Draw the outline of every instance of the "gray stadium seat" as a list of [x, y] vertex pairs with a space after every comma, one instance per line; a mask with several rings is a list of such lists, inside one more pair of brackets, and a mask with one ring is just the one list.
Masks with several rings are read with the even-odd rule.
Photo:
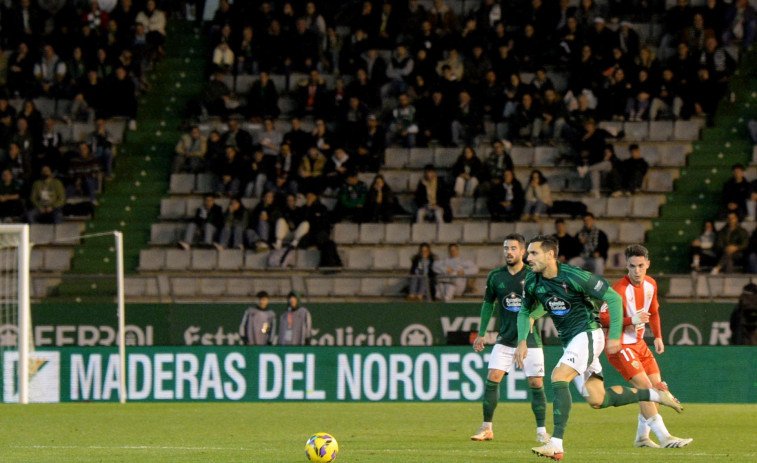
[[724, 277], [718, 277], [700, 274], [697, 277], [695, 288], [697, 297], [710, 298], [720, 297], [723, 296], [725, 280], [729, 278], [728, 276]]
[[178, 219], [187, 217], [186, 202], [185, 198], [161, 198], [160, 213], [160, 218], [165, 220]]
[[519, 167], [527, 167], [531, 166], [534, 161], [534, 149], [530, 147], [520, 146], [513, 146], [509, 154], [511, 156], [514, 166]]
[[608, 240], [610, 244], [614, 243], [618, 241], [619, 233], [619, 227], [617, 222], [609, 221], [605, 221], [599, 220], [596, 225], [600, 230], [604, 231], [607, 236]]
[[384, 242], [385, 232], [385, 225], [380, 223], [364, 223], [360, 225], [359, 238], [359, 242], [365, 244], [378, 244]]
[[320, 251], [316, 249], [317, 250], [297, 250], [296, 254], [295, 265], [297, 268], [306, 269], [315, 269], [319, 266], [320, 262]]
[[625, 131], [625, 139], [631, 141], [640, 141], [648, 139], [649, 133], [649, 126], [648, 122], [625, 122], [623, 126], [623, 130]]
[[398, 296], [403, 294], [408, 285], [408, 279], [405, 277], [390, 277], [385, 279], [386, 283], [384, 295], [387, 296]]
[[145, 297], [147, 292], [147, 279], [141, 278], [126, 278], [124, 281], [124, 293], [125, 297], [130, 298], [136, 298]]
[[150, 244], [155, 245], [167, 245], [174, 244], [179, 239], [179, 235], [185, 226], [184, 224], [164, 223], [151, 224], [150, 240]]
[[455, 218], [467, 218], [472, 216], [474, 212], [475, 200], [471, 197], [454, 197], [450, 199], [450, 204], [452, 212], [452, 216]]
[[618, 241], [622, 243], [643, 243], [644, 241], [645, 227], [643, 223], [636, 221], [622, 221], [619, 226], [619, 234]]
[[72, 127], [72, 140], [76, 143], [86, 140], [85, 139], [90, 132], [94, 131], [94, 125], [89, 123], [81, 122], [73, 122]]
[[191, 249], [191, 255], [190, 270], [213, 270], [217, 266], [218, 256], [218, 252], [214, 249]]
[[348, 255], [347, 260], [346, 267], [350, 269], [359, 270], [368, 270], [372, 268], [373, 264], [373, 259], [372, 248], [366, 247], [362, 248], [353, 248], [348, 250], [347, 255]]
[[335, 296], [353, 296], [358, 295], [360, 291], [361, 279], [359, 278], [334, 278], [334, 286], [332, 294]]
[[496, 252], [490, 247], [481, 247], [476, 249], [475, 254], [476, 258], [475, 259], [476, 265], [483, 270], [489, 271], [502, 265], [504, 261], [502, 252]]
[[244, 259], [244, 250], [240, 249], [224, 249], [218, 251], [217, 262], [217, 270], [238, 270], [243, 267]]
[[534, 151], [534, 157], [533, 166], [553, 166], [556, 164], [559, 153], [557, 148], [548, 146], [537, 146]]
[[619, 131], [623, 130], [623, 122], [611, 121], [600, 121], [597, 127], [607, 130], [611, 135], [616, 136]]
[[47, 248], [44, 252], [44, 265], [43, 269], [47, 271], [53, 271], [58, 272], [70, 270], [70, 263], [72, 255], [72, 251], [68, 249], [54, 248]]
[[[408, 269], [411, 267], [412, 259], [418, 252], [418, 247], [403, 247], [399, 249], [399, 267], [402, 269]], [[432, 248], [432, 252], [434, 251]]]
[[80, 237], [82, 226], [78, 223], [64, 223], [56, 224], [54, 232], [54, 242], [60, 244], [68, 245], [79, 244], [81, 240]]
[[673, 135], [672, 139], [691, 141], [699, 139], [699, 134], [701, 126], [700, 121], [694, 120], [684, 121], [686, 120], [679, 120], [674, 122]]
[[36, 245], [51, 244], [54, 240], [54, 225], [50, 224], [33, 224], [30, 226], [29, 237], [30, 241]]
[[392, 171], [386, 171], [382, 172], [386, 182], [394, 193], [399, 193], [403, 192], [408, 191], [408, 174], [406, 171], [398, 170], [394, 170]]
[[404, 168], [407, 164], [409, 159], [409, 155], [410, 151], [405, 148], [399, 148], [393, 147], [385, 149], [385, 161], [384, 166], [388, 168]]
[[466, 243], [473, 243], [478, 244], [488, 242], [488, 223], [481, 221], [476, 221], [474, 222], [464, 222], [462, 229], [462, 238], [461, 242]]
[[653, 141], [666, 141], [673, 138], [673, 121], [649, 121], [649, 129], [648, 140]]
[[515, 223], [499, 222], [493, 222], [489, 224], [489, 241], [492, 242], [501, 243], [504, 241], [504, 237], [511, 233], [515, 233]]
[[171, 289], [174, 295], [181, 297], [193, 297], [198, 293], [199, 289], [199, 283], [196, 278], [180, 277], [171, 278]]
[[688, 298], [693, 297], [694, 292], [693, 283], [691, 277], [673, 277], [670, 279], [670, 283], [669, 290], [667, 296], [670, 297], [679, 297]]
[[332, 295], [334, 286], [334, 278], [309, 278], [305, 277], [305, 283], [306, 293], [311, 297], [326, 297]]
[[410, 242], [411, 230], [411, 224], [407, 223], [390, 223], [385, 225], [385, 236], [384, 241], [385, 243], [404, 244]]
[[434, 165], [439, 168], [451, 168], [454, 164], [463, 150], [459, 148], [439, 147], [434, 148]]
[[338, 244], [352, 244], [358, 242], [359, 238], [359, 225], [352, 223], [335, 223], [333, 231], [334, 241]]
[[[643, 158], [647, 161], [650, 166], [656, 166], [660, 164], [661, 156], [658, 147], [661, 145], [655, 144], [644, 143], [639, 145], [641, 154]], [[622, 150], [625, 151], [624, 157], [628, 150]]]
[[123, 142], [125, 132], [127, 123], [126, 119], [118, 118], [110, 118], [105, 121], [106, 128], [112, 136], [115, 144], [122, 144]]
[[268, 253], [266, 252], [262, 252], [260, 253], [252, 251], [246, 251], [244, 255], [244, 269], [253, 270], [258, 270], [266, 268]]
[[185, 270], [189, 267], [191, 255], [191, 252], [186, 251], [177, 249], [170, 249], [166, 251], [166, 262], [165, 269], [170, 270]]
[[379, 277], [373, 277], [369, 278], [362, 278], [360, 285], [360, 294], [364, 296], [380, 296], [384, 294], [386, 283], [386, 279]]
[[606, 215], [609, 217], [629, 217], [631, 210], [631, 197], [611, 197], [607, 199], [607, 204]]
[[691, 151], [692, 148], [690, 144], [667, 144], [657, 148], [660, 153], [659, 165], [663, 166], [678, 167], [685, 166], [687, 153]]
[[750, 277], [745, 277], [728, 275], [724, 277], [723, 292], [722, 296], [725, 297], [735, 298], [740, 296], [743, 291], [744, 286], [750, 282]]
[[253, 295], [255, 294], [251, 294], [252, 285], [249, 278], [226, 278], [226, 291], [229, 296], [238, 297], [244, 297]]
[[458, 243], [462, 241], [462, 229], [463, 223], [459, 222], [454, 222], [452, 223], [443, 223], [438, 225], [437, 230], [437, 241], [443, 243]]
[[33, 248], [30, 254], [30, 270], [35, 271], [42, 270], [44, 262], [44, 249], [37, 249]]
[[139, 270], [146, 271], [155, 271], [164, 268], [166, 260], [166, 250], [162, 249], [140, 249]]
[[656, 192], [672, 192], [674, 187], [673, 182], [674, 181], [672, 172], [663, 170], [658, 170], [654, 169], [649, 171], [646, 177], [646, 185], [644, 189], [647, 191]]
[[399, 253], [396, 247], [383, 247], [381, 248], [375, 248], [373, 254], [373, 268], [383, 270], [393, 270], [399, 268]]
[[423, 223], [416, 223], [412, 225], [411, 236], [411, 242], [416, 243], [428, 242], [430, 243], [436, 240], [437, 232], [437, 224]]
[[631, 215], [635, 217], [656, 217], [659, 215], [660, 199], [656, 196], [635, 196], [633, 199], [633, 203]]
[[170, 180], [169, 193], [174, 194], [191, 194], [195, 186], [195, 174], [171, 174]]
[[210, 173], [201, 173], [196, 175], [196, 182], [194, 188], [194, 193], [209, 193], [215, 191], [215, 176]]
[[593, 214], [598, 217], [604, 216], [607, 208], [607, 198], [603, 197], [597, 198], [585, 197], [580, 200], [587, 206], [587, 210]]
[[434, 160], [434, 150], [431, 148], [411, 148], [409, 155], [408, 167], [413, 168], [422, 168], [428, 164], [433, 164]]
[[515, 232], [520, 234], [524, 236], [527, 241], [540, 233], [540, 224], [532, 222], [522, 222], [518, 221], [520, 222], [515, 222]]

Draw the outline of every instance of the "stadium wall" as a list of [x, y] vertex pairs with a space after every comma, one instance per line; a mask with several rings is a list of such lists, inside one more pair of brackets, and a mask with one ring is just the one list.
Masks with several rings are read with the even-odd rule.
[[[170, 401], [242, 401], [246, 402], [291, 401], [369, 402], [382, 401], [417, 402], [480, 401], [483, 393], [488, 353], [475, 353], [468, 347], [237, 347], [134, 347], [127, 351], [127, 388], [129, 401], [165, 402]], [[682, 402], [757, 403], [756, 374], [753, 361], [754, 349], [746, 347], [689, 347], [670, 347], [659, 359], [664, 378]], [[112, 347], [38, 349], [32, 357], [38, 367], [30, 380], [30, 401], [35, 402], [113, 402], [119, 399], [119, 360], [117, 349]], [[515, 371], [503, 380], [502, 400], [523, 401], [528, 400], [528, 385], [523, 372]], [[16, 352], [5, 352], [3, 359], [3, 402], [14, 402], [18, 400], [12, 367], [17, 358]], [[544, 349], [547, 365], [554, 365], [561, 355], [560, 347], [550, 346]], [[622, 384], [622, 380], [603, 358], [607, 384]], [[574, 391], [574, 400], [581, 400]]]
[[[447, 345], [450, 332], [457, 333], [455, 343], [468, 343], [469, 333], [478, 331], [480, 320], [480, 304], [322, 304], [306, 304], [313, 317], [312, 343], [316, 345], [355, 346], [418, 346]], [[246, 304], [128, 304], [126, 311], [126, 345], [145, 346], [159, 346], [242, 345], [238, 330]], [[115, 346], [117, 321], [115, 307], [111, 305], [81, 304], [35, 304], [32, 308], [35, 344], [38, 348], [76, 346]], [[672, 304], [663, 304], [662, 313], [663, 336], [667, 345], [728, 345], [731, 335], [729, 321], [734, 304]], [[552, 321], [546, 317], [539, 321], [546, 345], [560, 345]], [[3, 324], [0, 328], [0, 345], [15, 341], [15, 326]], [[494, 316], [489, 327], [491, 341], [496, 337], [497, 322]], [[272, 310], [279, 315], [285, 310], [284, 304], [272, 304]]]

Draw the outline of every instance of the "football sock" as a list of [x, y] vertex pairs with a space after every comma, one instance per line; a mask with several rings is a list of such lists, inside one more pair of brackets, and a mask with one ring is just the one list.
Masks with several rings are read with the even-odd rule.
[[557, 438], [553, 437], [550, 440], [550, 441], [558, 451], [563, 452], [563, 439], [561, 438]]
[[622, 387], [622, 391], [619, 393], [611, 388], [606, 388], [604, 401], [600, 408], [615, 407], [626, 405], [632, 403], [636, 403], [640, 401], [649, 401], [649, 390], [645, 389], [639, 389], [635, 392], [630, 388], [626, 387]]
[[554, 393], [553, 406], [554, 431], [553, 436], [561, 440], [563, 437], [564, 433], [572, 406], [572, 399], [569, 387], [569, 383], [564, 381], [557, 381], [552, 383], [553, 393]]
[[499, 383], [491, 381], [487, 379], [485, 385], [483, 409], [484, 422], [491, 422], [498, 403], [499, 393]]
[[538, 388], [531, 388], [532, 397], [531, 400], [531, 405], [536, 421], [537, 427], [544, 427], [546, 418], [546, 396], [545, 391], [543, 386]]
[[638, 423], [636, 439], [638, 441], [649, 437], [650, 427], [647, 423], [647, 419], [639, 412], [638, 419]]
[[649, 418], [646, 423], [652, 430], [661, 442], [670, 436], [670, 434], [667, 429], [661, 416], [658, 414]]

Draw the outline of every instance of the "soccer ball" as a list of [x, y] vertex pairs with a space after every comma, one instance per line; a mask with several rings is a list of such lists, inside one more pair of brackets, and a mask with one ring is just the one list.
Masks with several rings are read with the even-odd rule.
[[314, 462], [330, 462], [334, 461], [339, 450], [337, 441], [331, 434], [320, 432], [322, 433], [317, 433], [308, 439], [305, 449], [305, 453], [309, 461]]

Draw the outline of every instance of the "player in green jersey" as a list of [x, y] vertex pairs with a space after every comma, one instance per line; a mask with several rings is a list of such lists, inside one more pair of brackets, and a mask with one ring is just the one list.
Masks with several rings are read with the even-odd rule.
[[549, 443], [531, 449], [535, 454], [557, 460], [563, 459], [563, 437], [572, 405], [569, 383], [573, 382], [592, 408], [603, 408], [647, 401], [657, 402], [681, 412], [682, 406], [668, 391], [617, 386], [605, 389], [599, 357], [604, 347], [604, 338], [599, 319], [599, 308], [603, 300], [607, 303], [610, 320], [610, 325], [607, 338], [607, 352], [613, 354], [621, 350], [620, 338], [622, 330], [622, 299], [603, 278], [570, 265], [559, 263], [557, 257], [559, 251], [556, 239], [545, 235], [538, 235], [529, 242], [527, 250], [527, 261], [531, 269], [524, 282], [523, 304], [518, 316], [518, 344], [516, 352], [516, 361], [519, 366], [523, 365], [528, 353], [527, 337], [532, 328], [532, 318], [538, 318], [535, 309], [541, 306], [552, 318], [563, 346], [563, 355], [552, 372], [551, 379], [554, 396], [553, 405], [554, 431]]
[[[480, 352], [484, 349], [486, 330], [495, 308], [499, 308], [500, 328], [498, 336], [490, 357], [483, 401], [483, 424], [476, 434], [470, 437], [474, 441], [493, 440], [492, 420], [500, 394], [499, 386], [502, 380], [511, 370], [514, 364], [514, 357], [518, 339], [517, 321], [522, 299], [523, 283], [530, 268], [522, 263], [525, 252], [525, 238], [519, 234], [506, 235], [503, 245], [506, 265], [490, 272], [487, 278], [487, 284], [481, 311], [481, 320], [478, 335], [473, 344], [474, 351]], [[537, 442], [547, 443], [550, 437], [545, 428], [546, 404], [546, 397], [543, 386], [544, 368], [544, 360], [540, 334], [536, 331], [529, 334], [527, 339], [528, 353], [523, 369], [526, 375], [532, 394], [531, 403], [537, 426]]]

